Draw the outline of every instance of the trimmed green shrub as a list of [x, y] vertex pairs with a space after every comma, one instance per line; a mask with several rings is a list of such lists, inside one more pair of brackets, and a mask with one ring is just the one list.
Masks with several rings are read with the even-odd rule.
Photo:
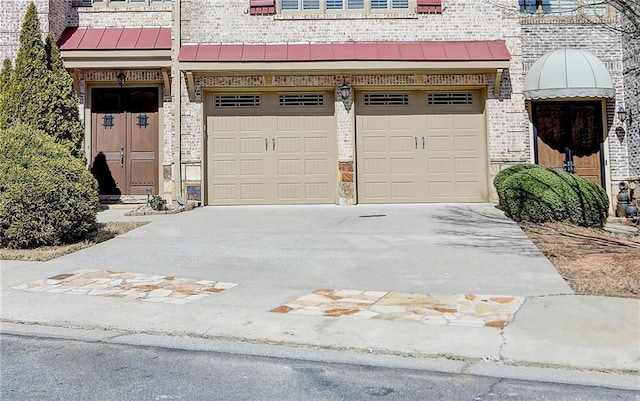
[[567, 173], [561, 170], [535, 165], [519, 165], [504, 170], [498, 174], [494, 180], [494, 184], [500, 198], [500, 203], [507, 215], [516, 221], [540, 222], [561, 221], [587, 227], [602, 227], [608, 217], [609, 201], [605, 190], [598, 185], [577, 175]]
[[96, 215], [98, 208], [97, 183], [82, 161], [72, 156], [68, 149], [43, 132], [34, 129], [26, 124], [7, 129], [0, 129], [0, 220], [0, 246], [10, 248], [28, 248], [76, 242], [82, 240], [95, 231], [97, 226]]
[[504, 195], [500, 192], [504, 187], [503, 182], [507, 179], [513, 175], [525, 170], [536, 167], [536, 165], [532, 164], [527, 164], [526, 163], [512, 166], [499, 172], [494, 178], [493, 184], [499, 197], [499, 202], [500, 206], [505, 207], [502, 203], [502, 199], [504, 199]]

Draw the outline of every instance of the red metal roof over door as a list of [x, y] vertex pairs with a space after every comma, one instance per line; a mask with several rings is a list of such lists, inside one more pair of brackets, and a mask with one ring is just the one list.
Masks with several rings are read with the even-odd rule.
[[69, 28], [64, 31], [58, 43], [60, 50], [64, 51], [79, 50], [170, 50], [172, 45], [171, 36], [171, 28], [165, 27], [146, 27], [130, 28], [114, 27], [102, 28], [83, 27], [79, 28]]
[[179, 55], [179, 62], [287, 62], [312, 61], [506, 61], [510, 60], [510, 54], [503, 40], [492, 40], [490, 41], [432, 41], [410, 42], [343, 42], [321, 43], [273, 44], [187, 44], [182, 46]]

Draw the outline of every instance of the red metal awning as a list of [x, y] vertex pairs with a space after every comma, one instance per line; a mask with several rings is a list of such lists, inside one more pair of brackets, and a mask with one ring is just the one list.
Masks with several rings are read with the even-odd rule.
[[172, 47], [171, 28], [167, 27], [103, 27], [99, 28], [91, 27], [82, 27], [78, 28], [69, 28], [64, 31], [58, 43], [66, 68], [71, 69], [113, 69], [132, 68], [136, 69], [151, 68], [161, 68], [168, 69], [171, 65], [171, 51]]
[[365, 42], [262, 44], [187, 44], [182, 46], [179, 55], [179, 62], [292, 62], [315, 61], [510, 61], [510, 54], [504, 41], [498, 40], [490, 41], [432, 41], [410, 42]]
[[143, 27], [133, 28], [111, 27], [103, 28], [81, 27], [79, 28], [69, 28], [64, 31], [58, 43], [61, 51], [104, 50], [170, 50], [172, 45], [171, 36], [171, 28], [165, 27]]

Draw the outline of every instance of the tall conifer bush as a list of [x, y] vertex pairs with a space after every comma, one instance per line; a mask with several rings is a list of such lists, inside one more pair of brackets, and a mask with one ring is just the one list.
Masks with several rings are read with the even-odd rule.
[[27, 9], [19, 37], [20, 45], [15, 62], [15, 67], [10, 76], [8, 84], [4, 89], [3, 103], [0, 107], [0, 128], [4, 128], [21, 123], [25, 123], [37, 127], [46, 117], [48, 82], [47, 56], [41, 34], [41, 28], [35, 5], [31, 2]]
[[27, 248], [68, 243], [83, 240], [92, 234], [97, 227], [96, 216], [98, 205], [97, 183], [87, 169], [82, 150], [83, 129], [79, 118], [78, 99], [74, 91], [72, 79], [65, 70], [59, 51], [52, 36], [43, 42], [36, 7], [32, 2], [27, 9], [20, 35], [20, 46], [13, 70], [10, 62], [5, 61], [0, 76], [0, 246], [12, 248]]
[[14, 69], [8, 76], [7, 84], [2, 87], [3, 94], [0, 109], [0, 127], [5, 128], [19, 124], [27, 124], [43, 131], [52, 137], [55, 141], [64, 145], [77, 157], [83, 157], [82, 144], [84, 131], [79, 116], [79, 101], [73, 86], [73, 80], [64, 67], [59, 50], [51, 34], [43, 43], [40, 23], [34, 3], [29, 3], [20, 34], [20, 46]]
[[7, 85], [8, 85], [11, 74], [13, 70], [13, 66], [11, 60], [7, 58], [3, 61], [2, 69], [0, 71], [0, 93], [2, 93]]
[[48, 89], [47, 94], [49, 98], [46, 119], [42, 121], [41, 128], [52, 136], [58, 142], [67, 145], [75, 156], [82, 156], [82, 145], [84, 130], [79, 115], [79, 100], [75, 90], [72, 78], [65, 69], [63, 61], [53, 35], [49, 34], [45, 42], [45, 48], [47, 56], [48, 78]]

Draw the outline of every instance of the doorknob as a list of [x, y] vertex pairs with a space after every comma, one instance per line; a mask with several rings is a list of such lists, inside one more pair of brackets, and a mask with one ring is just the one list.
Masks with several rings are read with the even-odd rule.
[[124, 147], [121, 147], [120, 154], [121, 167], [125, 168], [124, 167]]

